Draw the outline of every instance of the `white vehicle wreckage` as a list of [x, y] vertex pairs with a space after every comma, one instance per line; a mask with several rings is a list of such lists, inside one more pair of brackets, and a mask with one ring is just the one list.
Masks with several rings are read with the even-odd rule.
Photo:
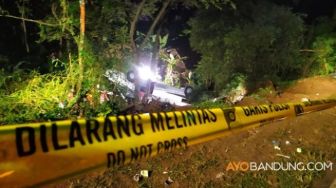
[[[145, 101], [149, 102], [153, 100], [159, 101], [163, 103], [168, 103], [172, 105], [180, 106], [184, 106], [189, 105], [188, 100], [190, 97], [193, 90], [192, 86], [187, 86], [179, 88], [173, 87], [166, 84], [161, 81], [161, 77], [150, 69], [151, 68], [143, 65], [137, 67], [133, 70], [128, 71], [127, 74], [114, 70], [107, 70], [104, 75], [109, 81], [125, 88], [126, 88], [126, 92], [120, 92], [122, 96], [125, 100], [131, 100], [135, 98], [135, 95], [137, 95], [141, 101]], [[139, 93], [135, 93], [135, 83], [139, 85], [140, 89]], [[136, 83], [135, 81], [137, 73], [138, 79]]]

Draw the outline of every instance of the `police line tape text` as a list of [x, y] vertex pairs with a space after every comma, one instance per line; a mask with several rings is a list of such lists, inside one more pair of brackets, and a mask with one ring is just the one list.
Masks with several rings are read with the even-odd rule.
[[245, 115], [247, 116], [256, 115], [265, 114], [271, 112], [275, 112], [287, 110], [290, 110], [290, 106], [287, 104], [280, 104], [276, 105], [268, 105], [252, 106], [248, 106], [242, 107], [243, 110]]
[[77, 121], [72, 121], [69, 127], [64, 130], [64, 126], [60, 131], [59, 125], [55, 122], [48, 126], [44, 124], [39, 125], [39, 127], [23, 126], [17, 127], [15, 130], [17, 154], [20, 157], [33, 155], [39, 146], [44, 153], [54, 150], [62, 150], [75, 147], [76, 146], [83, 146], [99, 142], [105, 142], [113, 140], [121, 139], [124, 137], [140, 136], [145, 134], [144, 128], [144, 124], [150, 124], [152, 133], [168, 130], [176, 129], [198, 125], [215, 123], [218, 119], [215, 113], [208, 109], [204, 109], [200, 110], [194, 110], [177, 112], [161, 113], [153, 113], [149, 114], [149, 119], [143, 120], [144, 115], [133, 115], [127, 116], [107, 117], [102, 123], [95, 119], [85, 120], [84, 124]]
[[[157, 150], [157, 154], [161, 153], [162, 152], [166, 152], [171, 151], [178, 148], [187, 148], [188, 144], [188, 138], [186, 137], [182, 137], [184, 138], [179, 138], [157, 142], [154, 146], [154, 148], [153, 149], [153, 144], [142, 145], [142, 146], [132, 148], [131, 147], [129, 152], [130, 154], [130, 162], [135, 161], [140, 159], [147, 158], [152, 156], [152, 152], [153, 150]], [[111, 152], [107, 153], [107, 167], [113, 167], [117, 165], [124, 165], [127, 157], [126, 151], [122, 150], [118, 150], [117, 152]]]

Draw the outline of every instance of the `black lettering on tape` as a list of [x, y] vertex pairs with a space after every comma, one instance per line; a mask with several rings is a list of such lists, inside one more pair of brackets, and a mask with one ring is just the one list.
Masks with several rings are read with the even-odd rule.
[[191, 124], [191, 120], [193, 124], [196, 125], [197, 125], [196, 120], [195, 114], [191, 111], [185, 111], [189, 126], [193, 125]]
[[159, 154], [160, 151], [164, 146], [163, 142], [158, 142], [157, 145], [157, 151]]
[[156, 116], [152, 113], [150, 113], [151, 125], [152, 131], [154, 132], [164, 130], [163, 118], [160, 113], [156, 113], [157, 117], [154, 117]]
[[166, 121], [166, 123], [168, 130], [174, 129], [175, 127], [170, 124], [170, 121], [173, 119], [167, 114], [169, 113], [164, 112]]
[[[159, 113], [155, 114], [151, 113], [150, 114], [151, 127], [153, 132], [169, 130], [186, 127], [189, 126], [194, 126], [207, 123], [216, 122], [217, 120], [216, 114], [210, 110], [209, 110], [203, 109], [205, 110], [198, 110], [175, 112], [163, 113]], [[181, 116], [178, 116], [177, 113], [181, 113]]]
[[[132, 123], [133, 131], [135, 134], [136, 135], [140, 135], [144, 134], [143, 125], [141, 122], [141, 116], [136, 114], [137, 115], [132, 115]], [[137, 121], [136, 119], [137, 117]]]
[[[245, 116], [258, 115], [268, 113], [268, 110], [266, 106], [249, 106], [245, 107], [240, 107], [243, 109]], [[269, 107], [271, 112], [272, 112], [271, 105]]]
[[95, 140], [99, 142], [101, 142], [101, 138], [99, 136], [98, 131], [99, 127], [99, 123], [98, 121], [94, 119], [91, 119], [86, 121], [86, 132], [88, 141], [91, 145], [93, 143], [93, 139], [92, 136], [94, 136]]
[[44, 152], [48, 152], [49, 150], [47, 143], [47, 134], [46, 130], [47, 130], [45, 125], [43, 123], [40, 127], [40, 141], [43, 153]]
[[249, 110], [251, 115], [255, 115], [256, 113], [254, 109], [254, 108], [249, 106], [248, 108]]
[[263, 113], [268, 113], [268, 110], [266, 106], [262, 106], [262, 109]]
[[131, 149], [131, 161], [133, 161], [148, 157], [150, 157], [152, 153], [152, 144], [146, 144], [148, 145], [143, 145], [138, 147], [132, 148]]
[[52, 123], [51, 127], [52, 133], [52, 140], [53, 146], [55, 150], [62, 150], [68, 148], [68, 146], [66, 145], [60, 145], [59, 143], [58, 136], [58, 132], [56, 123]]
[[170, 141], [164, 141], [164, 149], [168, 151], [170, 147]]
[[183, 122], [184, 127], [188, 127], [187, 126], [185, 114], [181, 111]]
[[169, 140], [159, 141], [157, 144], [157, 153], [168, 152], [166, 151], [171, 151], [177, 148], [187, 147], [188, 138], [187, 137], [179, 138], [181, 137]]
[[255, 106], [254, 108], [256, 112], [256, 114], [262, 114], [262, 111], [261, 111], [259, 106]]
[[231, 122], [232, 122], [236, 121], [235, 108], [231, 108], [227, 109], [222, 109], [222, 110], [224, 114], [225, 119], [227, 123], [229, 129], [231, 129], [231, 124], [230, 126]]
[[210, 118], [212, 122], [216, 122], [217, 121], [217, 117], [216, 114], [209, 109], [207, 110], [211, 115], [211, 117]]
[[254, 106], [240, 107], [243, 109], [245, 116], [258, 115], [265, 114], [271, 112], [277, 112], [287, 110], [289, 110], [290, 106], [287, 104], [277, 104], [273, 105], [268, 105], [268, 109], [267, 107], [263, 105], [258, 106]]
[[[131, 137], [131, 132], [138, 136], [144, 134], [143, 124], [142, 123], [141, 116], [136, 114], [137, 115], [131, 115], [130, 117], [125, 115], [126, 116], [118, 116], [116, 117], [116, 121], [112, 121], [111, 118], [106, 117], [104, 122], [103, 129], [103, 141], [107, 141], [109, 137], [115, 139], [119, 138], [123, 138], [124, 136]], [[99, 122], [98, 121], [95, 123], [99, 125]], [[96, 139], [99, 138], [96, 135]], [[101, 140], [100, 138], [98, 141]]]
[[[28, 156], [34, 154], [36, 150], [35, 139], [35, 132], [34, 128], [30, 127], [20, 127], [16, 128], [16, 141], [17, 153], [19, 157]], [[23, 137], [24, 133], [28, 134], [28, 148], [24, 148]]]
[[200, 124], [203, 124], [200, 112], [198, 111], [200, 110], [196, 110], [196, 111]]
[[301, 105], [297, 104], [299, 105], [294, 105], [294, 108], [296, 116], [302, 115], [304, 113], [304, 109], [303, 109], [302, 105]]
[[176, 114], [176, 112], [173, 112], [175, 120], [176, 127], [178, 128], [182, 128], [183, 126], [183, 125], [179, 123], [179, 119]]
[[69, 145], [70, 147], [74, 147], [75, 146], [75, 142], [79, 141], [81, 145], [85, 145], [85, 142], [82, 135], [80, 126], [78, 122], [76, 121], [72, 121], [70, 128], [69, 137]]
[[290, 108], [288, 104], [275, 104], [274, 106], [273, 104], [273, 109], [277, 112], [287, 110], [291, 109]]
[[113, 167], [117, 165], [122, 165], [124, 164], [126, 159], [126, 155], [124, 151], [122, 150], [120, 150], [115, 153], [112, 152], [108, 153], [107, 154], [107, 166], [108, 168]]
[[249, 111], [248, 107], [242, 107], [242, 108], [244, 112], [245, 116], [250, 116], [251, 114], [250, 113], [250, 109]]
[[104, 123], [103, 129], [103, 133], [104, 141], [107, 141], [108, 137], [109, 136], [110, 136], [114, 139], [116, 139], [117, 138], [114, 132], [113, 127], [112, 121], [107, 117], [106, 116]]
[[[210, 121], [211, 123], [210, 118], [208, 114], [205, 110], [202, 110], [202, 116], [203, 114], [202, 118], [203, 116], [203, 121], [205, 124], [207, 120], [210, 124]], [[201, 120], [200, 119], [200, 121], [201, 121]]]
[[[178, 141], [174, 139], [171, 141], [171, 145], [174, 147], [178, 146], [177, 145], [177, 143]], [[180, 140], [182, 138], [177, 139]]]
[[130, 136], [129, 124], [126, 114], [124, 117], [124, 122], [119, 115], [118, 117], [117, 115], [117, 126], [118, 130], [119, 138], [122, 138], [123, 137], [123, 133], [127, 135], [129, 138]]
[[185, 145], [186, 148], [188, 145], [188, 137], [183, 137], [183, 142]]

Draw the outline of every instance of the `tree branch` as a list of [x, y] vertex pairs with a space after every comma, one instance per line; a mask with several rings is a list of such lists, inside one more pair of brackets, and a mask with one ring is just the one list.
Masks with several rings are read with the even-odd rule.
[[4, 17], [11, 18], [15, 19], [22, 20], [29, 22], [36, 23], [42, 25], [53, 27], [58, 27], [58, 25], [56, 24], [52, 24], [44, 22], [39, 20], [35, 20], [26, 18], [23, 18], [11, 15], [0, 15], [0, 17]]
[[20, 3], [17, 3], [17, 7], [21, 10], [18, 12], [21, 12], [22, 27], [24, 35], [23, 34], [24, 38], [24, 41], [26, 49], [26, 51], [28, 54], [30, 50], [27, 37], [27, 31], [26, 24], [24, 19], [25, 15], [25, 3], [23, 0], [22, 5], [21, 7], [19, 4]]
[[135, 54], [136, 52], [136, 46], [134, 38], [134, 36], [137, 20], [138, 20], [141, 13], [143, 9], [144, 5], [146, 1], [147, 0], [143, 0], [140, 4], [137, 9], [136, 14], [133, 19], [131, 23], [131, 25], [129, 33], [129, 37], [131, 42], [131, 46], [134, 51]]
[[323, 51], [321, 50], [316, 49], [318, 50], [315, 49], [301, 49], [298, 51], [303, 52], [314, 52]]
[[150, 36], [153, 32], [160, 19], [161, 19], [165, 12], [168, 6], [172, 0], [165, 0], [163, 5], [160, 10], [158, 14], [155, 18], [155, 19], [152, 24], [140, 46], [140, 48], [141, 50], [144, 46], [146, 42]]

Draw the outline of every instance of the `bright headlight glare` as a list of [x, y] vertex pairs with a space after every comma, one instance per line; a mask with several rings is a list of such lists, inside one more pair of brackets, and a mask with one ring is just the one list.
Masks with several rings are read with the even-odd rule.
[[156, 78], [155, 72], [154, 74], [149, 66], [141, 66], [139, 67], [138, 68], [138, 74], [140, 78], [140, 79], [145, 80], [150, 80], [154, 81]]

